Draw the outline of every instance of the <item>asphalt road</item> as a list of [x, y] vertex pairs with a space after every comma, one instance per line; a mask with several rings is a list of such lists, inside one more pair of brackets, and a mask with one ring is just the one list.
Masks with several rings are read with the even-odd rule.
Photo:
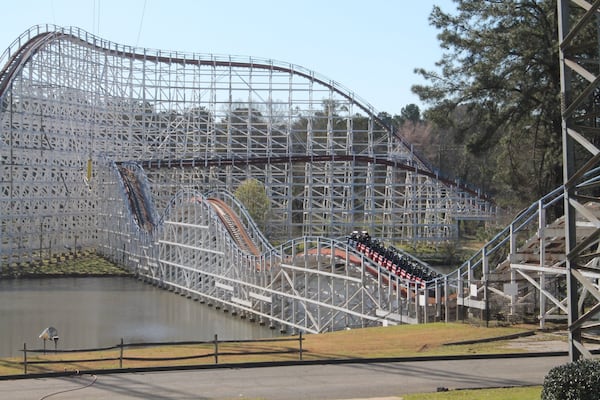
[[295, 400], [362, 399], [400, 395], [415, 392], [435, 392], [439, 386], [452, 389], [517, 386], [542, 384], [545, 375], [552, 367], [569, 362], [568, 357], [536, 357], [480, 360], [424, 361], [413, 362], [286, 366], [237, 369], [216, 369], [142, 373], [124, 373], [108, 375], [83, 375], [71, 377], [0, 381], [0, 399], [22, 400], [45, 399], [57, 400], [74, 399], [259, 399]]

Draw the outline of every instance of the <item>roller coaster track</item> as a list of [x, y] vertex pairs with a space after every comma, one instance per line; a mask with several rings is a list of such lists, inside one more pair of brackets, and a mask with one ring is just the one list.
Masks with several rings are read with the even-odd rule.
[[[200, 159], [170, 160], [164, 161], [158, 160], [142, 162], [145, 168], [153, 168], [169, 166], [194, 166], [198, 165], [213, 166], [236, 165], [234, 164], [258, 165], [315, 161], [354, 161], [389, 166], [404, 170], [413, 172], [436, 179], [448, 186], [455, 186], [474, 196], [486, 201], [493, 201], [490, 197], [462, 183], [447, 179], [437, 173], [431, 172], [433, 169], [428, 161], [414, 153], [414, 157], [420, 161], [417, 166], [379, 157], [348, 155], [321, 155], [303, 156], [291, 155], [286, 157], [248, 158], [245, 162], [239, 158], [231, 159], [206, 160]], [[338, 84], [316, 76], [314, 72], [304, 71], [299, 66], [285, 67], [271, 63], [252, 62], [251, 64], [244, 62], [212, 60], [191, 60], [185, 57], [157, 56], [150, 59], [156, 62], [166, 62], [178, 64], [192, 64], [227, 67], [247, 67], [279, 71], [296, 75], [315, 81], [332, 90], [351, 101], [355, 101], [358, 97], [340, 89]], [[18, 52], [13, 55], [0, 73], [0, 96], [1, 98], [12, 78], [22, 67], [29, 57], [46, 43], [57, 38], [66, 39], [109, 54], [115, 51], [88, 42], [73, 34], [54, 32], [45, 32], [34, 37], [20, 47]], [[149, 60], [146, 55], [133, 52], [121, 51], [121, 56], [142, 61]], [[401, 135], [391, 132], [401, 143], [408, 147], [412, 147]], [[370, 108], [358, 102], [355, 104], [365, 111], [371, 112]], [[374, 116], [381, 126], [387, 126], [379, 117]]]
[[392, 167], [396, 169], [411, 172], [434, 179], [449, 187], [455, 187], [475, 197], [485, 201], [494, 202], [489, 196], [462, 183], [440, 177], [438, 174], [425, 169], [396, 160], [387, 158], [363, 155], [333, 154], [317, 154], [313, 155], [295, 155], [264, 157], [239, 157], [231, 158], [221, 157], [210, 159], [200, 159], [202, 158], [189, 159], [149, 160], [139, 161], [139, 164], [147, 170], [153, 170], [163, 168], [183, 168], [241, 166], [254, 165], [265, 165], [305, 163], [324, 162], [348, 162], [379, 165]]
[[[535, 308], [539, 318], [578, 318], [578, 307], [593, 296], [592, 310], [569, 324], [575, 343], [581, 336], [581, 329], [599, 309], [598, 210], [579, 203], [583, 199], [597, 199], [598, 151], [595, 144], [596, 111], [584, 100], [598, 92], [597, 72], [584, 70], [597, 49], [581, 49], [573, 39], [587, 23], [596, 24], [597, 3], [559, 1], [559, 11], [567, 17], [569, 2], [582, 8], [581, 21], [563, 38], [564, 69], [576, 73], [563, 79], [565, 137], [589, 150], [591, 158], [578, 170], [567, 164], [565, 185], [524, 212], [455, 272], [406, 290], [406, 299], [383, 287], [391, 272], [378, 267], [377, 282], [364, 280], [376, 264], [344, 243], [316, 235], [343, 235], [360, 226], [373, 230], [384, 239], [440, 241], [450, 238], [458, 218], [491, 218], [497, 211], [488, 197], [462, 184], [442, 178], [400, 135], [385, 124], [370, 105], [339, 84], [300, 67], [266, 60], [146, 50], [114, 44], [76, 28], [34, 27], [18, 37], [0, 57], [0, 141], [2, 184], [0, 195], [0, 265], [39, 262], [76, 243], [94, 249], [153, 280], [285, 324], [314, 332], [345, 325], [340, 317], [379, 323], [373, 312], [389, 315], [411, 306], [416, 322], [459, 316], [459, 310], [500, 311], [516, 316], [520, 307]], [[254, 232], [243, 227], [253, 226], [219, 201], [196, 195], [175, 204], [172, 217], [165, 226], [157, 222], [153, 198], [163, 207], [183, 188], [232, 191], [244, 179], [257, 175], [270, 185], [271, 205], [279, 206], [276, 223], [286, 242], [277, 253], [267, 248]], [[360, 259], [359, 278], [337, 270], [333, 255], [326, 265], [307, 266], [307, 258], [329, 251], [355, 264]], [[546, 208], [565, 201], [564, 238], [552, 237], [563, 222], [546, 224]], [[133, 160], [152, 173], [146, 181], [123, 169], [115, 180], [113, 164]], [[418, 304], [418, 298], [435, 290], [435, 307]], [[282, 114], [274, 113], [273, 100], [283, 92]], [[267, 265], [266, 256], [276, 260], [272, 268], [254, 269], [258, 262]], [[320, 109], [322, 98], [343, 107]], [[568, 274], [567, 298], [562, 283], [553, 288], [546, 283], [563, 282]], [[552, 248], [561, 256], [550, 266]], [[305, 265], [285, 264], [290, 257]], [[356, 109], [367, 113], [355, 120]], [[500, 273], [508, 280], [493, 282]], [[231, 99], [246, 95], [238, 105]], [[300, 231], [303, 239], [290, 239]], [[527, 253], [522, 242], [534, 249]], [[540, 297], [531, 302], [535, 290]]]
[[[158, 55], [153, 57], [133, 51], [122, 50], [117, 52], [123, 57], [134, 60], [171, 63], [186, 65], [187, 64], [203, 65], [215, 67], [225, 67], [229, 68], [238, 67], [277, 71], [299, 76], [320, 84], [354, 103], [369, 114], [373, 113], [372, 107], [358, 96], [346, 90], [337, 83], [320, 76], [312, 71], [304, 70], [301, 66], [291, 65], [287, 67], [271, 62], [252, 61], [251, 63], [235, 61], [231, 59], [226, 60], [213, 59], [209, 60], [172, 56], [162, 56]], [[15, 73], [19, 71], [28, 58], [46, 43], [59, 37], [108, 54], [112, 54], [116, 51], [96, 44], [96, 39], [93, 44], [75, 34], [60, 32], [43, 32], [24, 43], [10, 59], [0, 73], [0, 98], [2, 96]], [[426, 169], [433, 170], [429, 162], [417, 153], [412, 154]], [[403, 137], [392, 131], [391, 132], [396, 138], [407, 147], [412, 147]], [[374, 115], [374, 119], [383, 127], [390, 129], [378, 116]]]
[[[0, 57], [0, 168], [3, 186], [0, 195], [0, 269], [2, 265], [38, 262], [76, 245], [90, 248], [154, 282], [279, 323], [312, 332], [381, 323], [381, 315], [399, 314], [395, 321], [423, 321], [418, 300], [429, 283], [404, 278], [393, 265], [382, 265], [338, 239], [355, 229], [366, 229], [389, 241], [442, 241], [455, 234], [456, 221], [461, 218], [488, 219], [498, 211], [490, 198], [462, 183], [443, 178], [363, 100], [337, 83], [298, 66], [268, 60], [148, 50], [119, 45], [74, 28], [38, 27], [23, 33]], [[264, 237], [241, 204], [230, 195], [248, 177], [263, 182], [271, 208]], [[275, 249], [265, 237], [279, 242]]]
[[[145, 50], [115, 44], [75, 28], [33, 27], [22, 35], [1, 55], [0, 95], [3, 104], [4, 126], [15, 133], [6, 136], [6, 169], [14, 176], [12, 190], [27, 199], [36, 186], [23, 186], [30, 173], [49, 183], [60, 173], [62, 180], [76, 180], [77, 165], [83, 157], [93, 166], [100, 155], [120, 163], [135, 161], [154, 174], [148, 178], [157, 209], [163, 209], [180, 186], [197, 187], [210, 181], [209, 189], [233, 192], [243, 177], [253, 176], [266, 184], [270, 202], [277, 210], [270, 214], [269, 228], [279, 237], [286, 239], [299, 235], [341, 236], [356, 227], [364, 227], [392, 241], [440, 241], [455, 235], [457, 219], [493, 219], [497, 210], [490, 198], [461, 182], [449, 180], [437, 173], [400, 135], [385, 124], [369, 104], [337, 83], [299, 66], [267, 60]], [[53, 145], [52, 152], [42, 152], [44, 166], [37, 162], [42, 173], [22, 168], [28, 156], [22, 149], [35, 149], [45, 141]], [[289, 109], [276, 110], [264, 100], [280, 93], [284, 87], [295, 101], [280, 103]], [[242, 106], [219, 107], [247, 86], [248, 99]], [[323, 91], [340, 108], [323, 115], [318, 108]], [[48, 167], [65, 159], [64, 154], [71, 154], [65, 163], [72, 176]], [[145, 221], [141, 204], [132, 203], [131, 208], [142, 227]], [[19, 232], [10, 232], [8, 237], [18, 243]], [[63, 186], [69, 190], [78, 183], [65, 181]], [[123, 83], [121, 76], [130, 76], [130, 86]], [[232, 82], [228, 85], [221, 85], [227, 75]]]
[[0, 72], [0, 98], [4, 94], [16, 74], [19, 73], [22, 67], [36, 51], [49, 41], [63, 36], [63, 34], [58, 32], [47, 32], [38, 35], [32, 38], [22, 46], [18, 48], [18, 51], [9, 57], [8, 61]]
[[260, 256], [261, 253], [256, 245], [251, 239], [238, 216], [235, 213], [223, 200], [215, 198], [208, 198], [207, 201], [216, 211], [220, 219], [226, 227], [231, 236], [240, 248], [250, 253], [255, 256]]
[[[147, 195], [144, 194], [143, 184], [134, 172], [125, 166], [118, 166], [118, 170], [122, 180], [130, 207], [138, 225], [150, 233], [155, 226], [152, 216], [155, 212], [152, 205], [147, 199]], [[260, 256], [261, 252], [251, 238], [240, 219], [235, 212], [224, 200], [217, 198], [207, 198], [207, 201], [213, 208], [231, 236], [231, 237], [240, 248], [255, 256]]]
[[148, 232], [152, 231], [155, 225], [152, 216], [154, 212], [152, 203], [150, 205], [147, 197], [144, 193], [144, 189], [142, 184], [133, 171], [125, 167], [118, 167], [118, 168], [127, 196], [128, 202], [131, 208], [132, 214], [140, 227]]

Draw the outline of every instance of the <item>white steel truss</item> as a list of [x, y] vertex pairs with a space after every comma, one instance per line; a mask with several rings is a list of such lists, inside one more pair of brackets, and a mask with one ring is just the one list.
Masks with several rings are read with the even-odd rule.
[[600, 290], [598, 284], [600, 273], [598, 262], [600, 231], [600, 214], [596, 212], [600, 202], [597, 189], [600, 172], [600, 151], [598, 147], [598, 93], [600, 86], [600, 72], [597, 67], [600, 60], [600, 46], [597, 35], [599, 26], [600, 2], [576, 1], [558, 0], [558, 18], [561, 82], [564, 191], [565, 223], [565, 255], [567, 300], [563, 306], [568, 312], [570, 355], [571, 361], [593, 357], [583, 342], [586, 332], [597, 328], [597, 321], [600, 314]]
[[[345, 243], [321, 237], [306, 237], [288, 242], [276, 248], [270, 247], [264, 238], [255, 237], [259, 232], [246, 215], [243, 229], [229, 230], [214, 207], [214, 201], [224, 208], [238, 208], [228, 216], [244, 214], [233, 197], [227, 196], [218, 200], [193, 192], [181, 192], [173, 199], [161, 221], [157, 242], [159, 255], [157, 260], [137, 259], [136, 271], [140, 277], [206, 303], [284, 330], [292, 329], [316, 333], [353, 327], [378, 325], [391, 315], [401, 316], [401, 303], [408, 310], [408, 304], [415, 302], [400, 297], [401, 291], [391, 290], [378, 281], [382, 278], [368, 272], [377, 267], [360, 254], [349, 249]], [[255, 243], [262, 243], [262, 248], [251, 251], [242, 248], [232, 231], [249, 233]], [[409, 323], [411, 319], [407, 311], [404, 320]], [[223, 196], [215, 193], [211, 196]]]
[[[366, 229], [390, 241], [442, 241], [453, 237], [456, 218], [466, 215], [490, 220], [496, 213], [493, 203], [457, 184], [439, 179], [402, 138], [396, 136], [381, 122], [371, 106], [339, 84], [297, 66], [268, 60], [156, 51], [114, 44], [75, 28], [48, 26], [35, 26], [19, 37], [0, 57], [0, 141], [2, 179], [0, 225], [2, 265], [35, 262], [74, 246], [97, 247], [101, 227], [96, 213], [113, 183], [111, 174], [101, 170], [112, 162], [137, 161], [146, 171], [155, 206], [162, 211], [180, 189], [235, 191], [241, 181], [251, 177], [263, 182], [271, 203], [268, 235], [286, 240], [301, 235], [343, 236], [353, 229]], [[418, 203], [413, 200], [420, 191]]]
[[[428, 304], [420, 312], [419, 299], [426, 291], [413, 283], [374, 272], [377, 267], [353, 253], [357, 263], [348, 263], [351, 251], [342, 243], [325, 237], [342, 237], [357, 228], [392, 242], [443, 241], [454, 237], [457, 218], [493, 219], [497, 210], [491, 201], [464, 186], [439, 178], [408, 144], [381, 121], [370, 105], [337, 83], [298, 66], [269, 60], [146, 50], [112, 43], [78, 29], [46, 25], [33, 27], [16, 39], [0, 58], [0, 266], [33, 263], [83, 248], [95, 250], [152, 282], [289, 327], [313, 332], [392, 321], [411, 322], [428, 320]], [[240, 206], [234, 211], [248, 229], [250, 240], [245, 248], [227, 226], [227, 219], [207, 197], [209, 192], [232, 193], [249, 177], [263, 182], [270, 201], [266, 235], [281, 244], [274, 250]]]

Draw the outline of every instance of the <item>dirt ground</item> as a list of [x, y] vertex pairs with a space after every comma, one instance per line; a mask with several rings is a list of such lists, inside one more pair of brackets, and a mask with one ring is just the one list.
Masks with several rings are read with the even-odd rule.
[[[538, 332], [534, 335], [510, 340], [505, 347], [508, 349], [514, 349], [525, 350], [533, 352], [560, 351], [569, 351], [568, 335], [568, 331], [553, 331], [551, 332]], [[600, 349], [600, 343], [584, 343], [587, 350], [595, 350]]]

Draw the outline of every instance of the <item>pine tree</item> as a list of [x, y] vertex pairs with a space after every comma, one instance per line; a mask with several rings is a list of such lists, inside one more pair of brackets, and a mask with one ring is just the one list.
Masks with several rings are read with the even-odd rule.
[[413, 90], [430, 108], [425, 112], [426, 119], [436, 124], [440, 130], [452, 134], [455, 141], [465, 146], [468, 153], [476, 159], [489, 164], [480, 169], [493, 176], [483, 177], [494, 190], [494, 195], [501, 197], [517, 206], [528, 204], [562, 183], [560, 85], [556, 4], [556, 0], [455, 0], [456, 8], [451, 14], [435, 6], [430, 16], [430, 23], [440, 31], [438, 38], [444, 55], [437, 64], [439, 71], [414, 70], [430, 84], [413, 86]]

